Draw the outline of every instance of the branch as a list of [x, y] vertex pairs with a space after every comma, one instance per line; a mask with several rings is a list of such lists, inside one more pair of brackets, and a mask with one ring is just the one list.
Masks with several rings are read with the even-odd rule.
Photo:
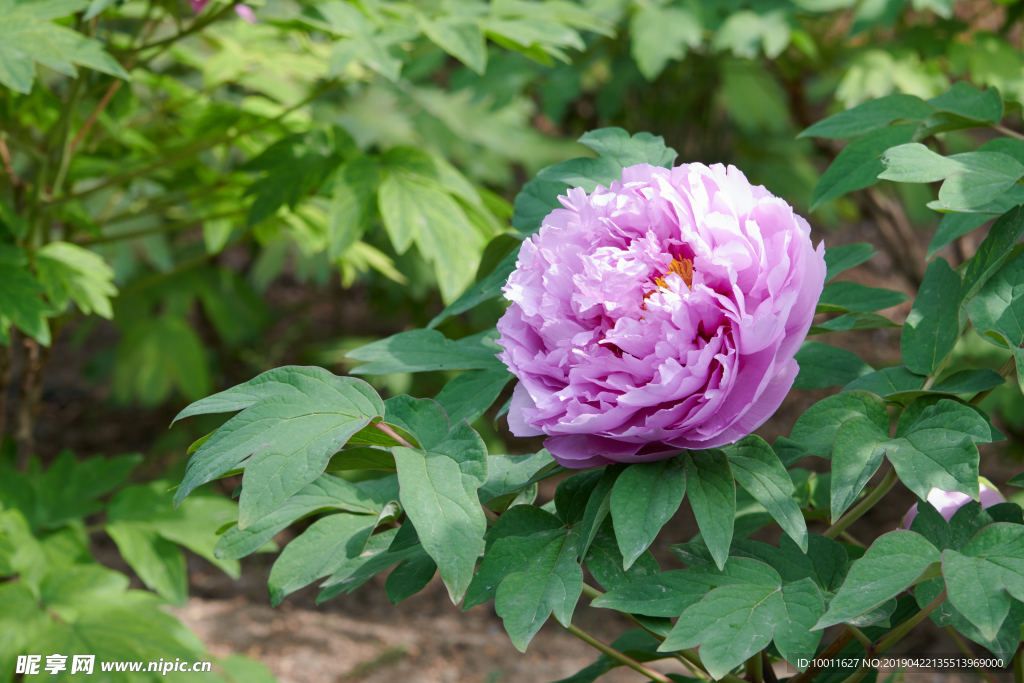
[[945, 601], [948, 593], [944, 590], [931, 602], [912, 617], [895, 628], [877, 641], [873, 651], [879, 654], [883, 653], [895, 644], [927, 617]]
[[374, 424], [374, 427], [394, 440], [401, 446], [412, 449], [417, 449], [412, 444], [402, 437], [388, 425], [382, 421]]
[[809, 683], [824, 668], [822, 664], [836, 657], [855, 637], [852, 631], [847, 628], [842, 631], [821, 653], [813, 658], [813, 663], [803, 672], [789, 679], [787, 683]]
[[632, 669], [652, 680], [661, 683], [672, 683], [671, 679], [660, 673], [647, 668], [635, 660], [598, 640], [575, 626], [571, 624], [565, 628], [568, 632], [619, 663]]

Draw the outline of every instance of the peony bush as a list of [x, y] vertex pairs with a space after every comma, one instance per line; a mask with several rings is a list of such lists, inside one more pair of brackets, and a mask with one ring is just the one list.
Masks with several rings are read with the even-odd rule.
[[[1020, 646], [1024, 610], [1024, 519], [1021, 508], [982, 477], [1003, 438], [1001, 417], [988, 415], [1004, 383], [1020, 381], [1024, 310], [1024, 190], [1024, 137], [1000, 125], [1005, 108], [998, 92], [960, 83], [932, 101], [895, 94], [828, 117], [802, 133], [827, 140], [851, 138], [821, 178], [816, 202], [857, 191], [886, 202], [896, 183], [943, 183], [930, 207], [942, 214], [916, 296], [902, 325], [882, 313], [907, 301], [902, 293], [835, 278], [874, 256], [871, 244], [812, 244], [809, 223], [734, 167], [684, 163], [656, 136], [602, 128], [579, 139], [596, 154], [545, 168], [518, 194], [511, 229], [488, 245], [476, 282], [422, 329], [409, 330], [355, 349], [348, 377], [314, 367], [281, 367], [188, 406], [176, 419], [209, 413], [235, 413], [219, 429], [195, 443], [176, 503], [212, 479], [241, 474], [238, 522], [224, 530], [214, 554], [236, 560], [256, 551], [293, 522], [308, 520], [274, 563], [268, 582], [272, 603], [315, 582], [321, 601], [355, 590], [382, 572], [387, 597], [397, 605], [439, 576], [454, 603], [468, 608], [492, 601], [513, 644], [523, 652], [549, 619], [601, 652], [599, 660], [563, 683], [593, 681], [614, 667], [630, 667], [642, 681], [857, 682], [875, 676], [885, 653], [917, 655], [903, 638], [929, 620], [951, 632], [948, 663], [985, 673], [1012, 665], [1024, 677]], [[841, 334], [900, 327], [900, 365], [875, 368], [841, 345]], [[454, 373], [436, 397], [382, 396], [361, 377], [436, 371]], [[635, 626], [610, 645], [597, 640], [572, 621], [579, 600], [623, 615]], [[758, 434], [791, 392], [829, 389], [771, 445]], [[491, 329], [452, 340], [452, 318], [504, 295], [507, 307]], [[867, 521], [894, 489], [909, 491], [919, 500], [896, 529]], [[997, 136], [973, 152], [943, 157], [933, 136], [973, 128]], [[476, 428], [485, 419], [506, 419], [519, 453], [545, 446], [527, 454], [491, 454]], [[701, 533], [658, 557], [650, 550], [672, 518], [692, 516]], [[945, 246], [994, 219], [978, 246], [952, 267]], [[993, 367], [978, 366], [962, 348], [990, 344]], [[557, 481], [552, 500], [537, 498], [544, 480]]]

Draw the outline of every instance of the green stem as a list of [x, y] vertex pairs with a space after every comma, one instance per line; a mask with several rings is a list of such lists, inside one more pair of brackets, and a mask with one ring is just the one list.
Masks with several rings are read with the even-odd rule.
[[575, 626], [571, 624], [564, 628], [571, 634], [588, 644], [619, 663], [632, 669], [658, 683], [672, 683], [671, 679], [658, 672], [649, 669], [628, 656], [603, 643]]
[[787, 683], [808, 683], [813, 680], [822, 669], [824, 663], [829, 661], [838, 655], [855, 637], [852, 631], [848, 628], [842, 631], [822, 652], [814, 657], [814, 663], [803, 672], [789, 679]]
[[401, 436], [393, 429], [388, 425], [382, 421], [374, 423], [374, 427], [397, 442], [400, 446], [411, 449], [416, 449], [413, 445]]
[[1014, 138], [1020, 140], [1024, 140], [1024, 135], [1001, 125], [995, 125], [994, 129], [1006, 136]]
[[839, 537], [848, 543], [864, 548], [868, 547], [863, 543], [861, 542], [853, 536], [847, 531], [842, 531], [839, 535]]
[[895, 644], [927, 617], [945, 601], [948, 593], [944, 590], [931, 602], [912, 617], [898, 626], [880, 639], [874, 649], [875, 653], [879, 654], [883, 653]]
[[752, 683], [763, 683], [763, 662], [761, 652], [757, 652], [746, 661], [745, 666], [745, 670], [748, 681]]
[[868, 654], [870, 655], [872, 646], [873, 644], [869, 637], [858, 628], [848, 624], [847, 627], [853, 635], [865, 648]]
[[170, 37], [139, 46], [126, 52], [137, 53], [159, 47], [166, 47], [187, 36], [202, 30], [213, 23], [230, 14], [234, 9], [234, 4], [232, 1], [219, 11], [211, 14], [206, 19], [198, 19], [191, 24], [189, 28], [181, 31]]
[[851, 524], [862, 516], [876, 504], [893, 487], [897, 480], [897, 475], [895, 469], [890, 468], [881, 481], [863, 500], [851, 509], [822, 534], [833, 539], [848, 528]]

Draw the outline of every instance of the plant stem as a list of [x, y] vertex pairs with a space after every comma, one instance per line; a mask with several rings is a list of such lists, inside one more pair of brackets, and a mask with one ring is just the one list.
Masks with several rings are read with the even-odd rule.
[[660, 673], [647, 668], [635, 660], [603, 643], [575, 626], [571, 624], [563, 628], [573, 635], [619, 663], [632, 669], [658, 683], [672, 683], [671, 679]]
[[[972, 661], [976, 661], [975, 655], [952, 626], [947, 626], [946, 629], [958, 646]], [[989, 683], [996, 683], [986, 668], [975, 664], [975, 667]], [[1016, 656], [1015, 658], [1015, 669], [1016, 667]]]
[[1006, 136], [1014, 138], [1020, 140], [1024, 140], [1024, 135], [1001, 125], [995, 125], [994, 129]]
[[858, 546], [862, 548], [868, 547], [853, 536], [847, 531], [842, 531], [839, 535], [839, 537], [848, 543]]
[[761, 652], [757, 652], [746, 661], [745, 666], [746, 678], [752, 683], [763, 683], [763, 662]]
[[876, 487], [859, 503], [851, 509], [822, 534], [833, 539], [837, 536], [874, 506], [893, 487], [897, 480], [896, 470], [890, 467], [890, 468]]
[[189, 28], [181, 31], [170, 37], [139, 46], [130, 50], [133, 53], [139, 53], [154, 48], [168, 46], [189, 35], [198, 32], [227, 15], [234, 10], [234, 3], [230, 3], [218, 12], [211, 14], [204, 20], [196, 19]]
[[944, 590], [931, 602], [912, 617], [895, 628], [877, 641], [874, 651], [879, 654], [883, 653], [895, 644], [927, 617], [945, 601], [948, 593]]
[[870, 655], [873, 643], [867, 635], [862, 632], [859, 628], [851, 625], [846, 625], [856, 639], [863, 644], [869, 655]]
[[388, 425], [382, 421], [374, 424], [374, 427], [394, 440], [401, 446], [406, 448], [415, 449], [416, 447], [402, 437]]

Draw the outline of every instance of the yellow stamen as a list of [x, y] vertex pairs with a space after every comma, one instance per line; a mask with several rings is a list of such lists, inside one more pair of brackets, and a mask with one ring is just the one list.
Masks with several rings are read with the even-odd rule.
[[[654, 282], [658, 287], [663, 289], [667, 288], [664, 278], [673, 273], [679, 275], [689, 289], [692, 289], [693, 265], [691, 260], [683, 258], [677, 258], [671, 262], [667, 272], [660, 277], [655, 278]], [[644, 298], [647, 298], [655, 292], [651, 291], [645, 294]]]

